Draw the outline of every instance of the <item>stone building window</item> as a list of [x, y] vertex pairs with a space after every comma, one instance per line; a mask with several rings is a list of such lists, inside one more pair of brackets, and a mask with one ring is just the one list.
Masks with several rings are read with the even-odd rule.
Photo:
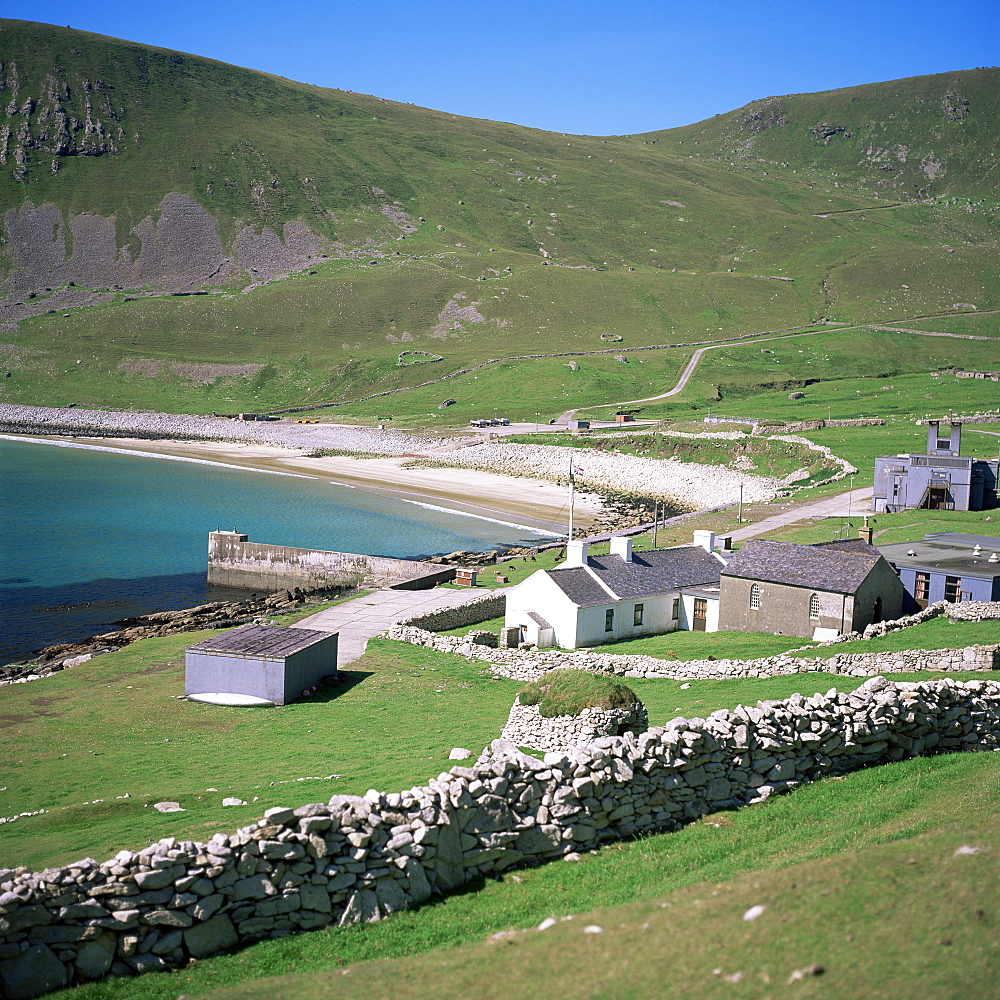
[[813, 620], [818, 620], [820, 616], [820, 601], [818, 593], [811, 593], [809, 600], [809, 617]]
[[634, 606], [633, 621], [633, 626], [640, 626], [643, 624], [644, 608], [644, 604], [639, 603]]
[[945, 576], [944, 600], [950, 602], [960, 602], [961, 578], [953, 576]]
[[758, 610], [760, 607], [761, 592], [758, 584], [754, 583], [750, 586], [749, 607], [752, 610]]
[[607, 609], [605, 613], [605, 632], [612, 632], [614, 628], [614, 609]]

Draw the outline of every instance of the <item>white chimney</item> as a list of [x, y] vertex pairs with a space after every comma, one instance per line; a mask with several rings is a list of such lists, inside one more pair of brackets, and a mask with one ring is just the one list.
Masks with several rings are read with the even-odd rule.
[[619, 556], [626, 562], [633, 562], [633, 556], [632, 551], [633, 541], [632, 537], [613, 536], [610, 541], [610, 554]]
[[704, 548], [707, 552], [711, 553], [714, 551], [716, 542], [716, 532], [709, 530], [696, 530], [693, 534], [693, 541], [694, 545]]
[[582, 539], [575, 539], [568, 542], [566, 548], [566, 557], [565, 562], [558, 568], [566, 568], [586, 566], [588, 561], [588, 555], [589, 541]]

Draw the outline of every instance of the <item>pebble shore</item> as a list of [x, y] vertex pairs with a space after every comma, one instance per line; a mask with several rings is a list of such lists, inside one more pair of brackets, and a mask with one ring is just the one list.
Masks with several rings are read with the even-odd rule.
[[280, 422], [245, 422], [216, 417], [70, 408], [52, 408], [5, 404], [0, 406], [0, 433], [159, 440], [213, 441], [307, 450], [323, 448], [376, 457], [426, 456], [437, 464], [475, 469], [487, 472], [565, 482], [572, 459], [579, 487], [629, 493], [670, 500], [691, 510], [737, 502], [742, 486], [744, 502], [764, 501], [774, 497], [786, 485], [784, 481], [741, 472], [719, 465], [701, 465], [670, 459], [657, 459], [560, 447], [492, 441], [465, 443], [462, 438], [433, 439], [394, 430], [327, 424], [295, 424]]

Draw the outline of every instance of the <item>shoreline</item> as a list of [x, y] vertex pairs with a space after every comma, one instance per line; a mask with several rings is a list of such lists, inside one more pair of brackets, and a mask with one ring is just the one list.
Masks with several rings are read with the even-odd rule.
[[[502, 524], [551, 538], [564, 537], [568, 523], [568, 495], [564, 487], [541, 480], [463, 468], [404, 468], [411, 456], [373, 456], [369, 459], [344, 456], [308, 457], [307, 448], [286, 448], [271, 444], [224, 441], [194, 441], [187, 439], [100, 438], [61, 434], [46, 435], [36, 432], [28, 434], [0, 433], [0, 440], [19, 441], [178, 461], [324, 481], [345, 488], [366, 490], [395, 500]], [[592, 529], [607, 512], [598, 496], [577, 492], [574, 517], [577, 525]]]

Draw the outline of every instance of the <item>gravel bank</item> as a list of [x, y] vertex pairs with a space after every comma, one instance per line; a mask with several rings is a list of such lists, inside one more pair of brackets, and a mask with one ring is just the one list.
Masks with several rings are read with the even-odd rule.
[[518, 475], [567, 480], [570, 460], [575, 468], [577, 483], [582, 487], [631, 493], [672, 500], [695, 509], [738, 502], [742, 485], [744, 502], [764, 501], [773, 498], [784, 485], [781, 480], [735, 471], [725, 466], [687, 463], [674, 459], [654, 459], [586, 449], [500, 442], [489, 442], [449, 452], [447, 464]]
[[399, 431], [326, 424], [311, 425], [270, 422], [242, 422], [214, 417], [85, 409], [1, 405], [0, 410], [0, 433], [167, 440], [213, 441], [265, 445], [288, 449], [332, 448], [361, 455], [382, 456], [427, 455], [437, 464], [507, 475], [565, 482], [571, 458], [580, 488], [639, 494], [669, 500], [682, 507], [699, 508], [738, 502], [742, 485], [745, 503], [772, 499], [784, 485], [780, 480], [737, 471], [720, 465], [699, 465], [671, 459], [656, 459], [560, 447], [490, 441], [463, 447], [461, 439], [430, 439]]
[[269, 445], [290, 449], [330, 448], [381, 456], [399, 455], [428, 448], [426, 439], [397, 431], [337, 425], [315, 425], [257, 421], [246, 422], [205, 416], [67, 408], [55, 408], [0, 404], [0, 432], [14, 434], [57, 435], [164, 440], [214, 441]]

